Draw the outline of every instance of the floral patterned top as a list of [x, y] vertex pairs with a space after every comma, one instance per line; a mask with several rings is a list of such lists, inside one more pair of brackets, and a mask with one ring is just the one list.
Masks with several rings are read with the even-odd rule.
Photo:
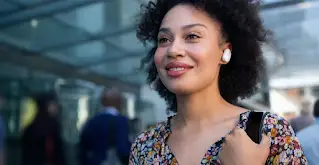
[[[263, 127], [263, 132], [268, 135], [271, 139], [271, 144], [269, 156], [266, 163], [268, 165], [306, 165], [307, 161], [300, 146], [300, 145], [292, 128], [286, 120], [280, 117], [275, 114], [270, 113], [265, 116]], [[130, 158], [129, 163], [131, 165], [179, 165], [176, 159], [166, 143], [168, 137], [171, 131], [169, 122], [165, 121], [157, 124], [157, 125], [149, 129], [140, 135], [132, 146]], [[225, 139], [223, 137], [222, 139], [213, 144], [210, 148], [206, 153], [201, 162], [201, 165], [217, 165], [221, 164], [218, 158], [218, 155], [221, 150], [221, 145]], [[245, 129], [248, 118], [251, 111], [249, 111], [241, 114], [238, 122], [237, 127]]]

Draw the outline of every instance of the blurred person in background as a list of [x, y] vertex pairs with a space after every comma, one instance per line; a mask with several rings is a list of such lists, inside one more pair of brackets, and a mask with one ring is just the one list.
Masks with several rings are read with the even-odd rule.
[[36, 115], [31, 123], [23, 130], [22, 141], [22, 165], [64, 165], [65, 161], [62, 138], [61, 137], [60, 126], [57, 115], [58, 115], [59, 107], [57, 100], [54, 94], [50, 93], [42, 93], [35, 96], [35, 101], [37, 109]]
[[[133, 144], [130, 159], [130, 165], [155, 164], [207, 165], [214, 164], [236, 165], [287, 164], [294, 164], [303, 165], [307, 163], [294, 132], [286, 120], [273, 113], [258, 113], [235, 105], [240, 99], [250, 97], [256, 90], [256, 86], [259, 80], [263, 65], [261, 43], [266, 41], [267, 33], [259, 16], [259, 4], [252, 0], [151, 0], [146, 4], [142, 5], [140, 18], [137, 30], [137, 37], [144, 43], [150, 43], [151, 48], [147, 55], [142, 61], [148, 73], [148, 81], [166, 102], [170, 111], [177, 114], [147, 130], [139, 136]], [[259, 115], [260, 122], [254, 123], [254, 127], [259, 128], [258, 136], [263, 138], [261, 142], [256, 142], [249, 138], [245, 131], [251, 120], [250, 116]], [[278, 138], [283, 140], [278, 143]]]
[[300, 112], [300, 116], [294, 118], [290, 120], [291, 125], [295, 132], [299, 132], [301, 130], [315, 123], [315, 118], [313, 116], [311, 108], [311, 103], [308, 101], [306, 101], [302, 103], [302, 108]]
[[95, 165], [108, 164], [112, 165], [121, 164], [128, 164], [129, 155], [130, 149], [131, 144], [129, 140], [129, 128], [128, 119], [120, 113], [121, 108], [122, 104], [122, 97], [120, 92], [115, 89], [108, 90], [103, 90], [101, 97], [101, 103], [103, 107], [100, 113], [99, 113], [88, 121], [83, 128], [80, 136], [79, 149], [79, 163], [82, 165]]
[[314, 109], [313, 113], [315, 118], [315, 123], [310, 126], [307, 127], [297, 133], [299, 140], [304, 151], [306, 158], [307, 156], [308, 164], [311, 165], [318, 165], [319, 157], [319, 100], [317, 100], [314, 105]]

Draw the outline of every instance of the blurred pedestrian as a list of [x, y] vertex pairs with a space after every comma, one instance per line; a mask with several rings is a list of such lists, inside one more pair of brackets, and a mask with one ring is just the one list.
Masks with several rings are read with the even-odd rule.
[[297, 135], [304, 151], [304, 153], [308, 160], [308, 164], [311, 165], [316, 165], [318, 164], [319, 156], [319, 101], [318, 99], [315, 103], [313, 113], [316, 120], [314, 124], [300, 131]]
[[114, 89], [102, 91], [101, 99], [101, 103], [103, 107], [101, 111], [95, 116], [87, 122], [82, 131], [80, 136], [79, 151], [79, 161], [81, 165], [100, 165], [104, 163], [109, 165], [124, 164], [128, 164], [131, 143], [129, 141], [129, 130], [128, 119], [120, 113], [121, 108], [122, 104], [122, 98], [120, 92]]
[[292, 127], [296, 133], [305, 128], [315, 123], [315, 119], [312, 114], [311, 112], [312, 112], [310, 107], [311, 103], [307, 101], [302, 103], [302, 108], [300, 114], [301, 115], [297, 117], [292, 119], [291, 120], [290, 122]]
[[59, 108], [57, 100], [54, 94], [48, 93], [41, 93], [35, 97], [35, 100], [37, 108], [37, 113], [34, 119], [30, 125], [25, 128], [23, 133], [22, 140], [22, 165], [64, 165], [65, 161], [63, 149], [63, 145], [60, 130], [60, 125], [58, 121], [57, 116]]

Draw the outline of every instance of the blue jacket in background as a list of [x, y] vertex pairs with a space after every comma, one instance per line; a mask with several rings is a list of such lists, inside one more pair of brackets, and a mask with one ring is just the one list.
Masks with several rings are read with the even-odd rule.
[[99, 165], [103, 162], [108, 159], [106, 152], [114, 148], [117, 154], [118, 158], [122, 164], [128, 164], [131, 143], [129, 141], [129, 130], [128, 119], [124, 116], [120, 115], [116, 115], [108, 113], [101, 113], [88, 121], [84, 127], [80, 136], [79, 149], [79, 160], [81, 165]]

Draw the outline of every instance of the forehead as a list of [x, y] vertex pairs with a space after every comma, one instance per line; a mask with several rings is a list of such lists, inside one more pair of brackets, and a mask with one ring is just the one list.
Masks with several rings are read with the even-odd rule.
[[199, 9], [198, 9], [191, 5], [187, 4], [179, 4], [174, 7], [168, 11], [162, 21], [161, 27], [174, 28], [179, 28], [187, 25], [194, 24], [202, 24], [208, 27], [212, 27], [216, 28], [216, 26], [219, 26], [217, 22], [213, 19], [205, 12]]

